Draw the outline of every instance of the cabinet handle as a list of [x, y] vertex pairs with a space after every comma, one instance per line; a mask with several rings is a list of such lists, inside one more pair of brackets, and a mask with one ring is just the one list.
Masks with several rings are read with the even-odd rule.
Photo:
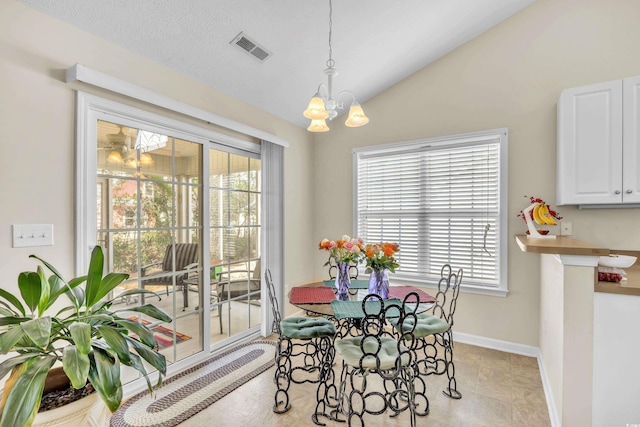
[[617, 194], [621, 194], [621, 191], [619, 190], [617, 190], [613, 193]]
[[633, 191], [631, 189], [627, 189], [629, 190], [626, 190], [627, 195], [628, 194], [632, 194]]

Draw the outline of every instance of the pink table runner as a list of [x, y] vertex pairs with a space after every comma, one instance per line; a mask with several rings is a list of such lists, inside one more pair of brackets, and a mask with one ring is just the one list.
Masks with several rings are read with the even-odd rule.
[[293, 287], [291, 290], [289, 300], [290, 304], [327, 304], [336, 299], [336, 295], [331, 287]]
[[[417, 293], [421, 302], [431, 303], [436, 301], [434, 297], [415, 287], [411, 286], [389, 286], [389, 298], [397, 298], [403, 300], [408, 293], [413, 292]], [[409, 302], [415, 302], [415, 300], [413, 301], [409, 300]]]

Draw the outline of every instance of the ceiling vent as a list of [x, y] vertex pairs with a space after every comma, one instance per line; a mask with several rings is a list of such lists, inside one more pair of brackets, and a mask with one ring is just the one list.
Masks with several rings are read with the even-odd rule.
[[242, 32], [229, 43], [238, 47], [244, 52], [261, 62], [263, 62], [271, 56], [271, 53], [264, 48], [260, 46], [255, 42], [251, 40]]

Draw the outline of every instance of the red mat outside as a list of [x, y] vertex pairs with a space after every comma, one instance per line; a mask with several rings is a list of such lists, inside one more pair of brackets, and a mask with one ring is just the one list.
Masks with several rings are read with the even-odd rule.
[[[154, 335], [158, 343], [159, 349], [163, 349], [169, 347], [173, 345], [173, 340], [174, 334], [172, 330], [160, 325], [155, 326], [150, 328]], [[176, 343], [180, 343], [187, 340], [191, 339], [191, 337], [176, 331], [175, 335], [176, 339]], [[150, 322], [144, 319], [140, 319], [136, 316], [132, 316], [128, 319], [141, 323], [146, 326], [150, 324]], [[137, 337], [134, 333], [132, 335]]]
[[327, 304], [336, 299], [333, 289], [329, 287], [292, 287], [289, 300], [291, 304]]

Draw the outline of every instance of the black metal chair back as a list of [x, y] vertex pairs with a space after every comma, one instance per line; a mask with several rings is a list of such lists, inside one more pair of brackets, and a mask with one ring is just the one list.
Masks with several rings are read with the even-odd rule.
[[438, 291], [436, 295], [436, 301], [433, 310], [434, 315], [444, 320], [452, 327], [454, 323], [454, 315], [457, 304], [457, 300], [459, 293], [463, 275], [463, 270], [459, 269], [455, 274], [449, 264], [445, 264], [441, 269], [441, 277], [438, 283]]
[[[335, 260], [332, 256], [329, 256], [328, 262], [324, 264], [329, 266], [328, 273], [329, 271], [329, 278], [333, 280], [337, 277], [338, 266]], [[358, 270], [357, 265], [351, 264], [349, 267], [349, 275], [350, 279], [358, 279]]]
[[281, 316], [278, 301], [276, 295], [275, 288], [270, 270], [267, 268], [265, 271], [265, 280], [267, 285], [268, 295], [273, 317], [272, 332], [281, 335]]
[[[361, 336], [349, 337], [336, 341], [336, 348], [343, 356], [343, 365], [341, 377], [341, 393], [347, 400], [347, 421], [350, 426], [355, 422], [359, 425], [365, 425], [364, 414], [380, 415], [388, 408], [393, 412], [393, 417], [408, 409], [410, 413], [410, 426], [416, 426], [416, 407], [427, 408], [429, 404], [425, 392], [424, 380], [415, 375], [413, 359], [415, 342], [414, 333], [417, 321], [417, 316], [412, 308], [419, 299], [417, 293], [412, 292], [405, 297], [401, 304], [387, 304], [378, 294], [369, 294], [362, 300], [362, 310], [365, 315], [360, 324]], [[366, 379], [368, 374], [378, 374], [383, 381], [384, 390], [369, 390]], [[403, 333], [395, 336], [386, 325], [389, 319], [396, 321]], [[362, 376], [362, 380], [355, 380], [355, 376]], [[356, 364], [354, 355], [360, 358]], [[346, 393], [347, 386], [351, 388], [350, 392]], [[416, 403], [419, 396], [420, 404]]]

